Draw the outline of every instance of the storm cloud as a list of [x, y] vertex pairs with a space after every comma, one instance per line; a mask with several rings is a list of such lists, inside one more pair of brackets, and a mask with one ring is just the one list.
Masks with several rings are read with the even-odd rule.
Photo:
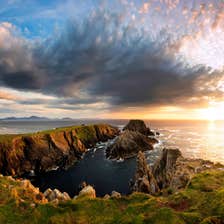
[[[128, 19], [126, 13], [111, 13], [102, 10], [98, 10], [91, 13], [81, 21], [72, 20], [63, 28], [46, 40], [39, 42], [26, 41], [16, 33], [14, 28], [6, 24], [1, 25], [2, 30], [0, 40], [0, 85], [16, 89], [35, 91], [50, 95], [56, 96], [63, 99], [49, 103], [49, 107], [56, 105], [66, 108], [77, 109], [77, 105], [86, 105], [104, 101], [111, 106], [129, 106], [185, 104], [200, 103], [204, 98], [221, 99], [223, 95], [222, 87], [218, 84], [223, 80], [223, 71], [217, 71], [204, 64], [188, 64], [180, 54], [178, 45], [185, 34], [180, 33], [178, 38], [163, 27], [156, 31], [152, 29], [145, 29], [136, 18]], [[19, 103], [30, 104], [47, 103], [41, 100], [35, 100]], [[10, 42], [9, 46], [5, 46], [6, 40]]]

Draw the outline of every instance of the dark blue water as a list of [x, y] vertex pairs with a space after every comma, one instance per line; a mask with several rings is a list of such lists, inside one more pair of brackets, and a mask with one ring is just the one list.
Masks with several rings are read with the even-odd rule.
[[136, 163], [136, 159], [134, 158], [123, 161], [125, 162], [108, 161], [105, 157], [104, 149], [97, 149], [95, 152], [92, 150], [86, 153], [83, 159], [76, 164], [72, 167], [65, 171], [61, 170], [51, 171], [39, 177], [35, 184], [35, 185], [39, 187], [41, 191], [45, 191], [48, 187], [52, 189], [56, 188], [63, 192], [63, 191], [67, 192], [71, 196], [77, 195], [79, 191], [79, 185], [84, 181], [93, 186], [96, 190], [98, 196], [103, 196], [108, 193], [110, 194], [113, 190], [115, 190], [123, 194], [127, 194], [130, 193], [130, 189], [129, 182], [133, 177], [135, 172]]

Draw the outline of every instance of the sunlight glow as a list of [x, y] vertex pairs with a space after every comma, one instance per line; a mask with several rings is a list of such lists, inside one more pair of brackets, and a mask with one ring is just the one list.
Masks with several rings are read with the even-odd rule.
[[223, 105], [219, 105], [212, 107], [210, 107], [205, 109], [201, 109], [200, 112], [202, 119], [209, 120], [209, 121], [222, 120], [224, 119], [224, 105], [222, 104]]

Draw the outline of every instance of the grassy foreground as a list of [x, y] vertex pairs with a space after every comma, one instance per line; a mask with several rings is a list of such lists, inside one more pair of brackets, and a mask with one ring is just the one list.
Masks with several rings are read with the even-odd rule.
[[139, 224], [143, 223], [168, 224], [183, 224], [187, 223], [192, 224], [219, 224], [224, 223], [224, 171], [212, 171], [199, 174], [192, 179], [187, 188], [176, 193], [165, 196], [154, 197], [146, 194], [136, 193], [126, 197], [105, 199], [101, 198], [92, 199], [84, 198], [79, 198], [71, 200], [67, 202], [59, 203], [58, 205], [50, 203], [39, 203], [37, 199], [33, 198], [32, 191], [23, 188], [20, 182], [7, 177], [0, 177], [0, 223], [9, 224], [36, 224], [38, 223], [43, 224], [47, 223], [52, 224], [94, 224], [115, 223], [119, 224], [126, 223], [134, 223]]

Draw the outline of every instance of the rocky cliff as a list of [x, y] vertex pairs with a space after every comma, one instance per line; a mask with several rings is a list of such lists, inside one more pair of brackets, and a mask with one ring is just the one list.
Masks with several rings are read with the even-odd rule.
[[140, 133], [141, 132], [125, 130], [124, 132], [120, 134], [113, 144], [108, 147], [106, 151], [106, 153], [107, 157], [111, 159], [128, 158], [135, 156], [136, 156], [139, 151], [142, 151], [153, 150], [153, 145], [159, 142], [158, 141], [158, 140], [154, 138], [150, 138]]
[[214, 171], [223, 170], [224, 166], [220, 164], [216, 164], [210, 161], [199, 159], [192, 159], [184, 158], [181, 153], [179, 149], [170, 149], [164, 148], [162, 154], [160, 158], [151, 168], [147, 165], [144, 154], [141, 152], [138, 153], [135, 179], [133, 187], [134, 191], [142, 192], [152, 194], [154, 194], [161, 190], [168, 189], [175, 191], [185, 188], [189, 184], [191, 180], [196, 174], [201, 173], [207, 171]]
[[5, 135], [0, 136], [0, 173], [7, 175], [16, 175], [20, 176], [33, 170], [37, 173], [46, 171], [56, 167], [66, 168], [82, 157], [80, 156], [88, 150], [86, 149], [93, 147], [98, 142], [105, 141], [114, 137], [119, 134], [119, 130], [117, 128], [104, 124], [97, 125], [81, 126], [61, 128], [53, 130], [40, 132], [35, 134], [13, 135]]
[[133, 187], [133, 191], [148, 193], [148, 194], [155, 195], [160, 190], [158, 186], [157, 182], [154, 177], [150, 168], [147, 164], [147, 162], [143, 152], [140, 151], [138, 154], [137, 159], [137, 166], [135, 178], [135, 182]]

